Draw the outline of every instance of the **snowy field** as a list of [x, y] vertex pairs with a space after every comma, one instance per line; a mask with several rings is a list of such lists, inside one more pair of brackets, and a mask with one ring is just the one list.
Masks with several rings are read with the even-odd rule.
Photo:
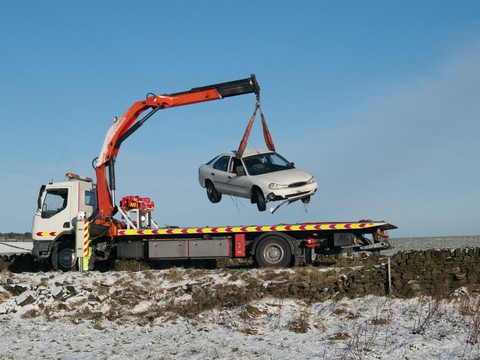
[[240, 289], [257, 280], [259, 289], [269, 285], [276, 270], [187, 270], [174, 268], [167, 270], [150, 270], [138, 272], [76, 273], [62, 273], [58, 272], [13, 274], [6, 272], [0, 273], [0, 322], [1, 326], [0, 359], [288, 359], [480, 359], [480, 299], [470, 295], [462, 288], [444, 300], [420, 298], [406, 300], [373, 296], [357, 299], [332, 299], [322, 302], [308, 303], [299, 299], [259, 298], [239, 306], [225, 306], [187, 315], [193, 293], [201, 291], [215, 298], [220, 290], [228, 292], [234, 287]]
[[0, 256], [5, 255], [7, 256], [15, 254], [22, 254], [31, 253], [33, 245], [33, 242], [27, 242], [7, 241], [0, 241]]
[[[173, 269], [136, 272], [80, 273], [65, 274], [58, 272], [13, 274], [5, 271], [0, 274], [0, 359], [299, 359], [480, 359], [480, 299], [462, 288], [442, 301], [428, 298], [402, 299], [371, 296], [358, 299], [330, 299], [324, 302], [309, 303], [299, 299], [260, 298], [238, 306], [217, 307], [195, 314], [182, 314], [180, 310], [192, 299], [192, 287], [211, 289], [213, 298], [218, 288], [226, 284], [240, 288], [247, 286], [250, 278], [268, 284], [272, 270], [236, 270], [242, 276], [232, 275], [232, 271], [220, 270], [214, 271]], [[412, 238], [391, 238], [393, 248], [382, 253], [389, 256], [399, 251], [475, 247], [480, 247], [480, 236], [464, 237]], [[26, 243], [12, 243], [5, 251], [19, 245], [25, 248]]]
[[480, 247], [480, 236], [452, 236], [450, 237], [423, 237], [401, 238], [393, 238], [389, 240], [393, 248], [388, 250], [382, 251], [382, 254], [389, 255], [402, 251], [415, 250], [444, 249], [469, 248], [476, 248]]

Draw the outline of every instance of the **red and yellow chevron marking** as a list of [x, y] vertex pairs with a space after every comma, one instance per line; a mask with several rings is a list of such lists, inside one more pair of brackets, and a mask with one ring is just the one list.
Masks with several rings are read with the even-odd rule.
[[38, 237], [55, 237], [59, 234], [61, 233], [59, 232], [38, 232], [34, 234]]
[[87, 258], [90, 256], [90, 236], [89, 232], [90, 224], [88, 221], [85, 221], [84, 224], [84, 257]]
[[364, 222], [360, 223], [313, 223], [307, 224], [285, 225], [261, 226], [245, 226], [223, 227], [211, 227], [189, 228], [173, 228], [151, 229], [142, 229], [138, 230], [132, 229], [123, 229], [118, 231], [118, 235], [124, 236], [135, 235], [170, 235], [193, 234], [219, 234], [257, 232], [270, 232], [297, 231], [344, 230], [363, 229], [381, 225], [384, 223]]

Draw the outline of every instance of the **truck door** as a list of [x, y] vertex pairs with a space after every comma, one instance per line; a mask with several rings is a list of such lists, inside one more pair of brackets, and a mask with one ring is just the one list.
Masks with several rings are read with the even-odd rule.
[[[82, 211], [86, 213], [87, 218], [91, 216], [93, 212], [97, 209], [97, 194], [95, 185], [92, 186], [92, 184], [87, 182], [79, 182], [79, 189], [80, 193], [79, 198], [79, 207], [78, 211]], [[75, 216], [76, 218], [76, 213]]]
[[[46, 240], [52, 240], [61, 232], [72, 229], [72, 203], [74, 199], [72, 192], [73, 192], [72, 184], [65, 183], [60, 183], [53, 187], [49, 186], [43, 187], [43, 193], [39, 194], [38, 208], [34, 218], [34, 222], [32, 232], [33, 239]], [[78, 206], [73, 207], [78, 209]]]

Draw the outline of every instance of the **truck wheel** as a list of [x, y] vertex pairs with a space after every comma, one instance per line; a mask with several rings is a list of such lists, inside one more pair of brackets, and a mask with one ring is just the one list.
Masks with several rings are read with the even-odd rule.
[[266, 203], [265, 198], [261, 190], [257, 189], [254, 190], [254, 196], [253, 194], [256, 204], [257, 202], [257, 207], [259, 211], [265, 211], [266, 209]]
[[52, 264], [55, 270], [61, 270], [65, 272], [71, 271], [77, 269], [77, 257], [75, 253], [75, 243], [72, 239], [55, 244], [52, 253]]
[[257, 247], [255, 254], [256, 261], [260, 267], [287, 267], [291, 264], [292, 260], [292, 256], [291, 249], [289, 245], [286, 240], [278, 236], [269, 236], [262, 240]]
[[222, 194], [218, 192], [212, 182], [208, 181], [206, 183], [206, 187], [207, 195], [208, 199], [213, 203], [217, 203], [221, 201], [222, 195]]

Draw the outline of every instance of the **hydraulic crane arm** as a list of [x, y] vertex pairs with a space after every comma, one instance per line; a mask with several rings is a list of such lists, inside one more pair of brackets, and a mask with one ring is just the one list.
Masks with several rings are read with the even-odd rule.
[[[171, 94], [149, 96], [145, 100], [136, 102], [126, 111], [124, 115], [111, 126], [107, 133], [99, 156], [96, 165], [98, 204], [100, 216], [104, 218], [113, 216], [115, 212], [114, 199], [115, 184], [114, 167], [114, 163], [122, 143], [126, 139], [157, 111], [162, 109], [221, 99], [227, 97], [251, 93], [255, 93], [259, 97], [260, 88], [256, 80], [255, 74], [249, 78], [195, 88], [188, 91]], [[149, 113], [141, 119], [139, 119], [140, 115], [148, 109], [152, 109]], [[108, 168], [109, 178], [107, 182], [107, 168]]]

